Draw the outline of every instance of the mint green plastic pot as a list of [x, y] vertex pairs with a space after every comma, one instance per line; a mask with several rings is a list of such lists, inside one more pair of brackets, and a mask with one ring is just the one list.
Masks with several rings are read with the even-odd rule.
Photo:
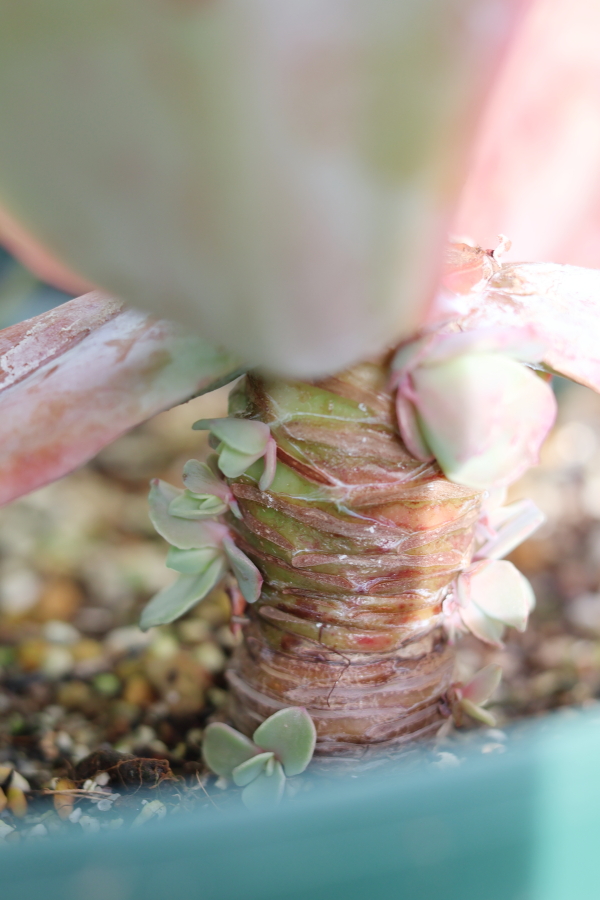
[[597, 900], [600, 893], [600, 711], [556, 715], [510, 734], [505, 753], [482, 754], [480, 740], [458, 768], [437, 769], [430, 762], [412, 766], [394, 764], [370, 774], [325, 781], [318, 788], [270, 811], [253, 814], [241, 807], [227, 812], [174, 817], [138, 829], [6, 846], [0, 854], [1, 900], [217, 900], [509, 900]]

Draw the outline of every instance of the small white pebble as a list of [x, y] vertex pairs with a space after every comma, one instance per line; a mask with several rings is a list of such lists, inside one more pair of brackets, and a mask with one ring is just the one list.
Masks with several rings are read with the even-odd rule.
[[73, 668], [74, 662], [72, 655], [68, 649], [61, 645], [50, 645], [45, 653], [41, 669], [46, 676], [51, 679], [59, 679], [70, 672]]
[[4, 841], [8, 834], [12, 833], [15, 830], [14, 827], [9, 825], [4, 821], [0, 819], [0, 842]]
[[87, 779], [86, 781], [85, 779], [83, 786], [83, 790], [88, 791], [94, 790], [96, 785], [93, 779]]
[[460, 763], [459, 759], [452, 753], [444, 751], [437, 752], [438, 761], [432, 764], [436, 767], [442, 769], [459, 767]]
[[215, 787], [221, 790], [225, 790], [228, 786], [228, 779], [223, 776], [220, 776], [215, 782]]
[[24, 792], [27, 792], [31, 790], [29, 783], [18, 771], [14, 770], [11, 777], [10, 783], [10, 787], [14, 787], [19, 789]]
[[493, 729], [493, 728], [486, 731], [487, 736], [492, 740], [497, 742], [498, 741], [502, 742], [507, 740], [507, 736], [505, 732], [499, 729]]
[[482, 746], [481, 751], [482, 753], [487, 754], [496, 752], [497, 753], [502, 753], [506, 751], [506, 748], [504, 744], [495, 742], [497, 743], [488, 743]]
[[78, 823], [82, 815], [82, 809], [79, 807], [73, 810], [68, 817], [69, 821], [74, 824]]
[[95, 777], [95, 781], [97, 785], [102, 786], [106, 786], [110, 780], [110, 776], [108, 772], [99, 772]]
[[100, 824], [98, 820], [87, 815], [82, 815], [79, 820], [79, 824], [86, 833], [97, 833], [100, 829]]
[[44, 837], [48, 835], [48, 830], [44, 825], [40, 823], [32, 827], [27, 836], [31, 838]]
[[45, 639], [50, 642], [56, 644], [65, 644], [67, 645], [76, 643], [80, 639], [81, 635], [77, 629], [69, 623], [56, 620], [50, 620], [45, 625], [43, 631]]
[[97, 809], [101, 812], [105, 812], [110, 811], [113, 803], [114, 798], [110, 797], [108, 798], [104, 798], [97, 802]]

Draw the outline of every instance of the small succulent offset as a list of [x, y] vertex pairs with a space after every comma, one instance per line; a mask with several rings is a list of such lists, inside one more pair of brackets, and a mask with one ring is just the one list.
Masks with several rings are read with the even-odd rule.
[[242, 800], [249, 809], [278, 804], [284, 792], [286, 777], [302, 774], [312, 759], [316, 741], [316, 730], [311, 718], [304, 708], [294, 707], [280, 710], [264, 721], [254, 732], [252, 740], [224, 723], [213, 723], [206, 729], [203, 747], [203, 756], [208, 767], [218, 775], [233, 780], [236, 785], [243, 787]]
[[453, 716], [456, 723], [460, 724], [463, 713], [491, 727], [496, 726], [496, 720], [492, 713], [484, 709], [484, 705], [488, 702], [500, 683], [502, 675], [502, 670], [500, 666], [495, 664], [490, 664], [478, 672], [465, 684], [455, 683], [449, 693]]
[[[160, 591], [144, 609], [139, 623], [143, 629], [172, 622], [201, 600], [222, 580], [228, 569], [232, 570], [237, 579], [241, 593], [248, 604], [258, 600], [263, 579], [254, 564], [233, 542], [228, 527], [213, 517], [229, 508], [235, 513], [235, 502], [228, 487], [213, 475], [215, 485], [209, 479], [210, 468], [194, 459], [185, 464], [184, 482], [194, 489], [183, 491], [158, 479], [152, 482], [149, 498], [151, 520], [159, 534], [171, 544], [167, 557], [167, 566], [180, 573], [177, 581]], [[211, 519], [206, 521], [206, 505], [210, 510]], [[210, 487], [212, 494], [205, 493]]]

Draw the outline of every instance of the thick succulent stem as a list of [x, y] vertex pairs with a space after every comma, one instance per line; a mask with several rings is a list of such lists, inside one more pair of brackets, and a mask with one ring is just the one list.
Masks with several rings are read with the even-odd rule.
[[362, 364], [336, 377], [312, 384], [248, 376], [231, 395], [231, 414], [267, 421], [277, 444], [277, 474], [268, 491], [258, 487], [263, 461], [230, 482], [243, 518], [229, 518], [239, 546], [256, 564], [265, 578], [260, 600], [249, 608], [243, 643], [236, 652], [228, 674], [233, 696], [232, 716], [236, 726], [247, 733], [281, 707], [306, 706], [318, 730], [317, 754], [361, 759], [374, 749], [392, 749], [410, 739], [433, 735], [443, 721], [443, 697], [452, 679], [453, 655], [441, 628], [441, 603], [453, 579], [470, 561], [482, 494], [447, 481], [435, 463], [420, 463], [410, 456], [398, 435], [387, 360]]

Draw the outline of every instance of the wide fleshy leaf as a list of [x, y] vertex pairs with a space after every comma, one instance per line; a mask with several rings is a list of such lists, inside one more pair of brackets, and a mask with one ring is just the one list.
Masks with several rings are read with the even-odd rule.
[[474, 604], [487, 616], [521, 631], [525, 629], [531, 606], [531, 597], [524, 584], [525, 579], [511, 562], [504, 560], [486, 560], [475, 564], [459, 576], [457, 583], [457, 590], [460, 603], [465, 609]]
[[297, 775], [304, 771], [312, 758], [316, 742], [316, 729], [310, 716], [304, 708], [296, 707], [291, 707], [277, 712], [264, 721], [254, 733], [253, 740], [261, 749], [273, 751], [281, 762], [287, 776]]
[[203, 757], [209, 768], [218, 775], [230, 778], [236, 767], [258, 754], [258, 748], [246, 737], [231, 727], [223, 723], [213, 723], [206, 728], [202, 747]]
[[171, 544], [176, 547], [183, 550], [208, 547], [219, 547], [224, 536], [229, 533], [225, 525], [211, 521], [195, 521], [172, 515], [169, 511], [172, 502], [182, 496], [182, 491], [159, 479], [153, 479], [149, 496], [149, 512], [150, 518], [157, 532]]
[[283, 795], [286, 777], [280, 762], [275, 762], [272, 774], [268, 775], [263, 772], [242, 790], [242, 801], [247, 808], [252, 809], [268, 808], [279, 803]]
[[151, 627], [170, 623], [181, 617], [208, 594], [224, 576], [226, 568], [223, 558], [217, 558], [204, 572], [198, 575], [180, 575], [176, 582], [156, 594], [143, 610], [140, 620], [140, 629], [145, 630]]
[[532, 371], [513, 360], [496, 353], [467, 353], [434, 366], [420, 366], [412, 373], [420, 428], [445, 475], [451, 480], [471, 487], [483, 489], [512, 482], [538, 461], [539, 450], [554, 420], [557, 405], [551, 388]]
[[482, 669], [462, 687], [461, 691], [462, 697], [468, 699], [473, 703], [479, 705], [489, 700], [501, 682], [502, 676], [502, 668], [496, 664], [490, 664]]
[[230, 537], [227, 536], [223, 538], [222, 545], [238, 583], [241, 592], [247, 603], [253, 603], [259, 598], [263, 579], [258, 569], [250, 559], [238, 548]]
[[[268, 763], [275, 759], [273, 752], [264, 752], [257, 755], [239, 765], [233, 770], [232, 775], [235, 784], [241, 787], [248, 785], [256, 778], [265, 771]], [[266, 774], [272, 774], [271, 772]]]
[[167, 555], [166, 566], [182, 574], [191, 575], [199, 574], [206, 571], [209, 565], [222, 554], [220, 550], [211, 547], [202, 549], [196, 549], [182, 550], [175, 547], [170, 547]]
[[208, 389], [214, 381], [234, 372], [235, 361], [196, 338], [184, 336], [176, 327], [164, 321], [156, 321], [98, 294], [90, 294], [65, 304], [49, 312], [0, 332], [0, 503], [6, 503], [69, 472], [86, 461], [122, 433], [155, 414]]
[[246, 361], [299, 377], [339, 370], [415, 330], [435, 277], [435, 262], [463, 171], [476, 115], [510, 26], [521, 4], [518, 0], [362, 0], [352, 3], [267, 0], [261, 3], [171, 3], [148, 0], [76, 2], [72, 0], [33, 0], [4, 5], [0, 26], [0, 194], [4, 207], [70, 270], [137, 306], [168, 314], [209, 339], [240, 353]]
[[513, 241], [513, 259], [529, 259], [598, 267], [600, 242], [600, 134], [597, 117], [600, 106], [600, 54], [597, 47], [600, 30], [600, 4], [595, 0], [533, 0], [505, 59], [481, 121], [464, 190], [452, 231], [456, 234], [468, 235], [484, 247], [495, 247], [499, 231], [508, 235]]
[[503, 647], [503, 638], [506, 627], [503, 622], [488, 616], [476, 604], [470, 604], [460, 609], [460, 615], [462, 620], [463, 626], [477, 638], [483, 642], [499, 648]]

